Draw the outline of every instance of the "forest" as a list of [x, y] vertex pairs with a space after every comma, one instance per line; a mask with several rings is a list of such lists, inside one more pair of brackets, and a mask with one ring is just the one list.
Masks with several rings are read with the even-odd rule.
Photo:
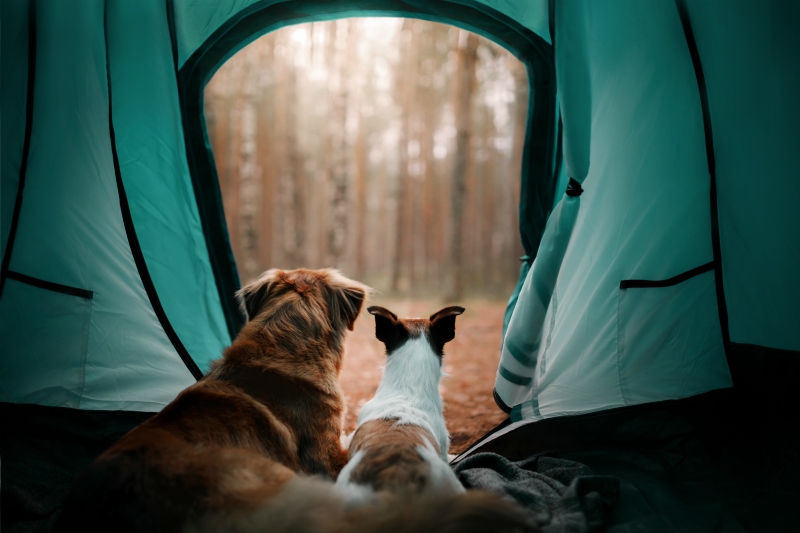
[[204, 91], [207, 131], [217, 167], [231, 242], [242, 282], [247, 282], [268, 268], [335, 267], [389, 295], [458, 300], [465, 297], [507, 298], [516, 283], [522, 251], [518, 229], [519, 182], [528, 98], [527, 69], [514, 56], [490, 40], [454, 27], [420, 20], [388, 18], [352, 19], [285, 27], [256, 39], [227, 61], [215, 74]]

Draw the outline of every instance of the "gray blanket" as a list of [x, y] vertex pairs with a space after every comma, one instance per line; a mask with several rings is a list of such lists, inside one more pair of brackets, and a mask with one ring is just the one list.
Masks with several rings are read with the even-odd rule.
[[512, 499], [530, 511], [540, 530], [544, 533], [587, 533], [601, 530], [606, 523], [619, 494], [619, 480], [613, 477], [593, 475], [592, 470], [580, 463], [555, 457], [550, 454], [539, 454], [515, 463], [495, 453], [478, 453], [463, 460], [455, 466], [455, 471], [465, 488], [488, 490]]

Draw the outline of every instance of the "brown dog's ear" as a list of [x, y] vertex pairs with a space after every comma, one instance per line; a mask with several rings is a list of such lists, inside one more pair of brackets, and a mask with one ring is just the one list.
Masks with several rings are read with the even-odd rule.
[[339, 326], [343, 326], [352, 331], [356, 320], [361, 310], [363, 303], [371, 289], [367, 286], [347, 278], [336, 270], [326, 270], [324, 275], [327, 288], [327, 301], [332, 322]]
[[248, 321], [254, 318], [262, 310], [272, 291], [276, 284], [275, 283], [282, 271], [278, 269], [272, 269], [265, 272], [255, 281], [247, 285], [235, 293], [235, 296], [243, 313], [245, 313]]
[[451, 306], [443, 309], [430, 316], [430, 332], [432, 339], [438, 346], [442, 346], [453, 339], [455, 335], [455, 321], [456, 317], [464, 312], [465, 308], [458, 306]]
[[390, 344], [394, 338], [394, 333], [397, 320], [397, 316], [389, 310], [379, 306], [371, 306], [366, 310], [371, 314], [375, 316], [376, 329], [375, 330], [377, 339], [386, 344]]
[[341, 307], [342, 317], [348, 330], [352, 331], [354, 327], [354, 324], [361, 310], [364, 301], [366, 297], [366, 291], [361, 288], [347, 288], [342, 291], [343, 297], [347, 304]]

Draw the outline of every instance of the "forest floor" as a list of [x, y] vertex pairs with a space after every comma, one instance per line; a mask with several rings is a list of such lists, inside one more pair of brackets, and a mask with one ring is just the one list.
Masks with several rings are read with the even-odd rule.
[[[447, 375], [442, 382], [441, 391], [444, 402], [444, 412], [451, 438], [450, 454], [458, 454], [508, 416], [496, 406], [492, 395], [500, 352], [502, 324], [505, 302], [478, 300], [469, 300], [462, 304], [467, 309], [456, 321], [456, 338], [444, 347], [444, 371]], [[348, 433], [355, 430], [359, 408], [373, 396], [380, 382], [382, 370], [386, 358], [384, 345], [375, 338], [373, 318], [365, 310], [356, 322], [354, 330], [348, 334], [345, 345], [346, 352], [340, 378], [347, 402], [346, 428]], [[378, 300], [373, 298], [368, 305], [381, 305], [401, 317], [427, 317], [445, 306], [433, 300]]]

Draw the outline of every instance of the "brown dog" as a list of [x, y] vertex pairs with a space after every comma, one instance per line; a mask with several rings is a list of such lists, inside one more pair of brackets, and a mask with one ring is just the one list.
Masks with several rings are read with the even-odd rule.
[[[337, 379], [342, 362], [344, 333], [353, 326], [369, 289], [334, 270], [269, 271], [236, 294], [249, 319], [231, 346], [200, 381], [185, 390], [158, 414], [126, 435], [103, 454], [78, 478], [56, 523], [56, 531], [156, 532], [204, 529], [248, 529], [256, 524], [241, 523], [258, 511], [265, 512], [265, 502], [299, 498], [297, 490], [290, 490], [296, 472], [335, 478], [348, 459], [340, 443], [344, 402]], [[309, 489], [324, 493], [329, 489], [307, 479]]]

